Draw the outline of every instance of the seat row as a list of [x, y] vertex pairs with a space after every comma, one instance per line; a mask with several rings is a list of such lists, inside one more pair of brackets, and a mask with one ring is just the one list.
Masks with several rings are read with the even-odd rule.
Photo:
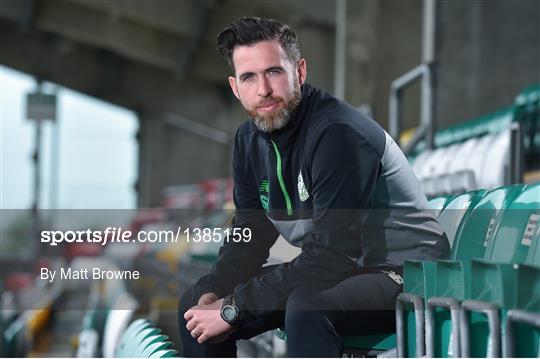
[[425, 143], [420, 143], [415, 150], [415, 154], [410, 157], [413, 170], [419, 179], [426, 194], [431, 197], [447, 194], [454, 194], [481, 188], [492, 188], [509, 183], [509, 169], [514, 162], [519, 160], [513, 156], [520, 157], [511, 143], [511, 129], [519, 125], [520, 137], [523, 153], [522, 158], [524, 166], [523, 171], [532, 171], [540, 169], [540, 84], [525, 88], [510, 106], [490, 114], [436, 132], [434, 136], [435, 150], [425, 150]]
[[404, 289], [396, 304], [397, 356], [402, 357], [483, 357], [518, 356], [535, 357], [539, 355], [540, 319], [540, 184], [528, 185], [517, 184], [489, 190], [476, 190], [453, 197], [439, 197], [430, 202], [435, 209], [451, 245], [451, 254], [449, 260], [427, 261], [406, 261], [404, 268]]
[[131, 323], [122, 336], [114, 356], [120, 358], [163, 358], [178, 357], [178, 352], [172, 348], [173, 344], [169, 341], [167, 336], [162, 334], [161, 330], [154, 326], [150, 321], [143, 319], [137, 319]]

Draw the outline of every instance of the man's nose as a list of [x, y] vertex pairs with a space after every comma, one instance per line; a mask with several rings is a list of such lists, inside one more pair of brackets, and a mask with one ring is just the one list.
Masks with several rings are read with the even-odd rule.
[[258, 95], [261, 97], [267, 97], [272, 94], [272, 89], [269, 82], [267, 78], [263, 76], [259, 81], [258, 88]]

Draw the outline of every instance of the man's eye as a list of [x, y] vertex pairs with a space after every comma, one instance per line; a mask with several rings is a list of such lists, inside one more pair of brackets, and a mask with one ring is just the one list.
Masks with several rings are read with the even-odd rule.
[[250, 74], [251, 75], [246, 75], [242, 77], [242, 81], [244, 82], [247, 81], [252, 80], [254, 76]]
[[281, 71], [277, 69], [272, 69], [274, 70], [271, 70], [267, 73], [274, 75], [274, 74], [278, 74], [282, 72]]

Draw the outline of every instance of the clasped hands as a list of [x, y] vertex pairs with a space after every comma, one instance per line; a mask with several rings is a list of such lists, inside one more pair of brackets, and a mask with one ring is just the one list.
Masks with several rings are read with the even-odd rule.
[[221, 308], [223, 304], [223, 299], [221, 299], [214, 293], [206, 293], [201, 296], [197, 305], [191, 308], [185, 313], [184, 317], [187, 321], [186, 327], [191, 334], [200, 344], [208, 342], [213, 344], [221, 342], [228, 338], [230, 334], [234, 331], [233, 327], [221, 318]]

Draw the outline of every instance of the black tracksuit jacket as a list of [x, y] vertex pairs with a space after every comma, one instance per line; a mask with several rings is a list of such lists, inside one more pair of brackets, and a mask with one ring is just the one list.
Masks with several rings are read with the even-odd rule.
[[[405, 259], [432, 259], [445, 257], [449, 251], [449, 245], [443, 230], [430, 210], [425, 196], [404, 155], [394, 141], [377, 123], [346, 103], [337, 99], [326, 92], [304, 83], [301, 103], [292, 115], [291, 121], [285, 128], [268, 134], [262, 132], [250, 121], [243, 123], [236, 132], [233, 157], [234, 201], [236, 209], [233, 227], [251, 228], [253, 238], [248, 243], [228, 241], [221, 247], [218, 261], [210, 273], [199, 280], [196, 287], [196, 293], [216, 292], [220, 297], [233, 293], [237, 305], [245, 316], [279, 309], [293, 290], [302, 284], [321, 281], [339, 281], [363, 271], [382, 266], [399, 268]], [[280, 234], [291, 244], [302, 248], [301, 254], [289, 263], [284, 263], [268, 274], [257, 276], [268, 257], [270, 248]]]

